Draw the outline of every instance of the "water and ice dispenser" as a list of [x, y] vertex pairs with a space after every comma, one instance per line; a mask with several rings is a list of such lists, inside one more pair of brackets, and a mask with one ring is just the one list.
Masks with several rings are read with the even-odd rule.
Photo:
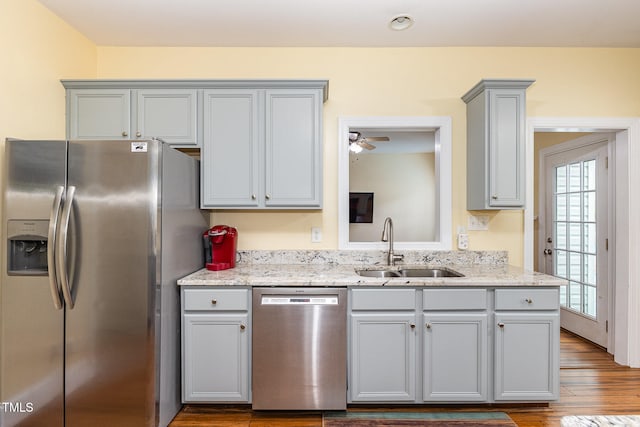
[[49, 220], [9, 220], [7, 224], [7, 232], [8, 248], [7, 255], [8, 259], [7, 268], [8, 275], [48, 275], [47, 253]]

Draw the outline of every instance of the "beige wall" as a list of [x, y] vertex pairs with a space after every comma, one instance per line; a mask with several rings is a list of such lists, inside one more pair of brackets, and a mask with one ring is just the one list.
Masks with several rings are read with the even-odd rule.
[[[324, 109], [324, 210], [309, 212], [212, 212], [212, 223], [228, 223], [238, 227], [240, 235], [239, 246], [244, 249], [309, 248], [337, 248], [337, 122], [339, 116], [433, 116], [451, 116], [453, 121], [453, 228], [467, 224], [466, 197], [466, 109], [460, 97], [482, 78], [535, 78], [536, 82], [527, 92], [527, 116], [640, 116], [640, 49], [510, 48], [136, 48], [98, 47], [98, 78], [329, 78], [329, 98]], [[523, 216], [521, 211], [490, 212], [490, 231], [470, 232], [470, 248], [476, 250], [507, 249], [510, 254], [510, 262], [518, 266], [523, 264]], [[322, 226], [324, 241], [318, 245], [310, 242], [311, 226]]]
[[0, 70], [0, 139], [3, 145], [6, 136], [25, 138], [65, 138], [65, 104], [64, 89], [59, 80], [63, 78], [96, 78], [97, 51], [96, 46], [35, 0], [1, 0], [0, 5], [0, 52], [2, 63]]

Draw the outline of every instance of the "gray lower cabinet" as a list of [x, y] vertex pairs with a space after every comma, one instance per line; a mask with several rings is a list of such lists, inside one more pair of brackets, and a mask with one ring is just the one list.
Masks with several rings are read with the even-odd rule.
[[246, 289], [221, 289], [201, 288], [201, 289], [182, 289], [182, 345], [183, 349], [182, 382], [182, 399], [184, 403], [221, 402], [250, 403], [250, 397], [250, 346], [250, 291]]
[[323, 89], [295, 88], [208, 89], [204, 91], [204, 140], [202, 152], [202, 208], [307, 208], [316, 209], [322, 207], [322, 117]]
[[496, 401], [544, 401], [557, 400], [559, 396], [559, 346], [560, 342], [559, 295], [558, 289], [497, 289], [495, 293], [495, 310], [494, 389]]
[[198, 89], [177, 89], [167, 88], [157, 89], [103, 88], [67, 89], [67, 136], [71, 139], [116, 139], [159, 138], [174, 146], [183, 147], [196, 147], [200, 145], [199, 136], [199, 126]]
[[353, 289], [351, 293], [350, 334], [349, 349], [350, 353], [349, 368], [349, 400], [353, 402], [416, 402], [416, 332], [415, 289], [382, 290], [378, 289]]
[[424, 289], [423, 294], [423, 328], [424, 332], [423, 345], [423, 401], [428, 402], [482, 402], [488, 400], [488, 338], [487, 289]]
[[349, 403], [434, 403], [554, 401], [559, 397], [559, 293], [557, 288], [520, 287], [516, 288], [439, 288], [420, 289], [354, 288], [350, 291]]

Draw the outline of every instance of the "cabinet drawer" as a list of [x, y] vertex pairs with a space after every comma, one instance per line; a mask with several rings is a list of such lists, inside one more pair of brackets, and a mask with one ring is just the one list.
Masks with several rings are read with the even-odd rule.
[[424, 310], [487, 310], [487, 293], [486, 289], [425, 289], [423, 292], [423, 304]]
[[249, 310], [249, 290], [245, 289], [186, 289], [184, 292], [184, 310], [205, 310], [209, 311], [240, 310]]
[[415, 289], [355, 289], [351, 291], [352, 306], [352, 310], [415, 310]]
[[495, 310], [554, 310], [559, 309], [559, 289], [534, 289], [528, 288], [526, 289], [497, 289], [495, 292]]

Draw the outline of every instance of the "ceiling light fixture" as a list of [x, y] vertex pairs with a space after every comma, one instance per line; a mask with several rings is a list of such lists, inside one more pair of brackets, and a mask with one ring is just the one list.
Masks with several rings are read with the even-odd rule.
[[413, 25], [413, 20], [410, 16], [406, 15], [400, 15], [395, 17], [390, 21], [389, 26], [392, 30], [401, 31], [407, 29]]
[[363, 151], [363, 148], [359, 145], [358, 144], [353, 142], [349, 142], [349, 151], [350, 151], [357, 154]]

